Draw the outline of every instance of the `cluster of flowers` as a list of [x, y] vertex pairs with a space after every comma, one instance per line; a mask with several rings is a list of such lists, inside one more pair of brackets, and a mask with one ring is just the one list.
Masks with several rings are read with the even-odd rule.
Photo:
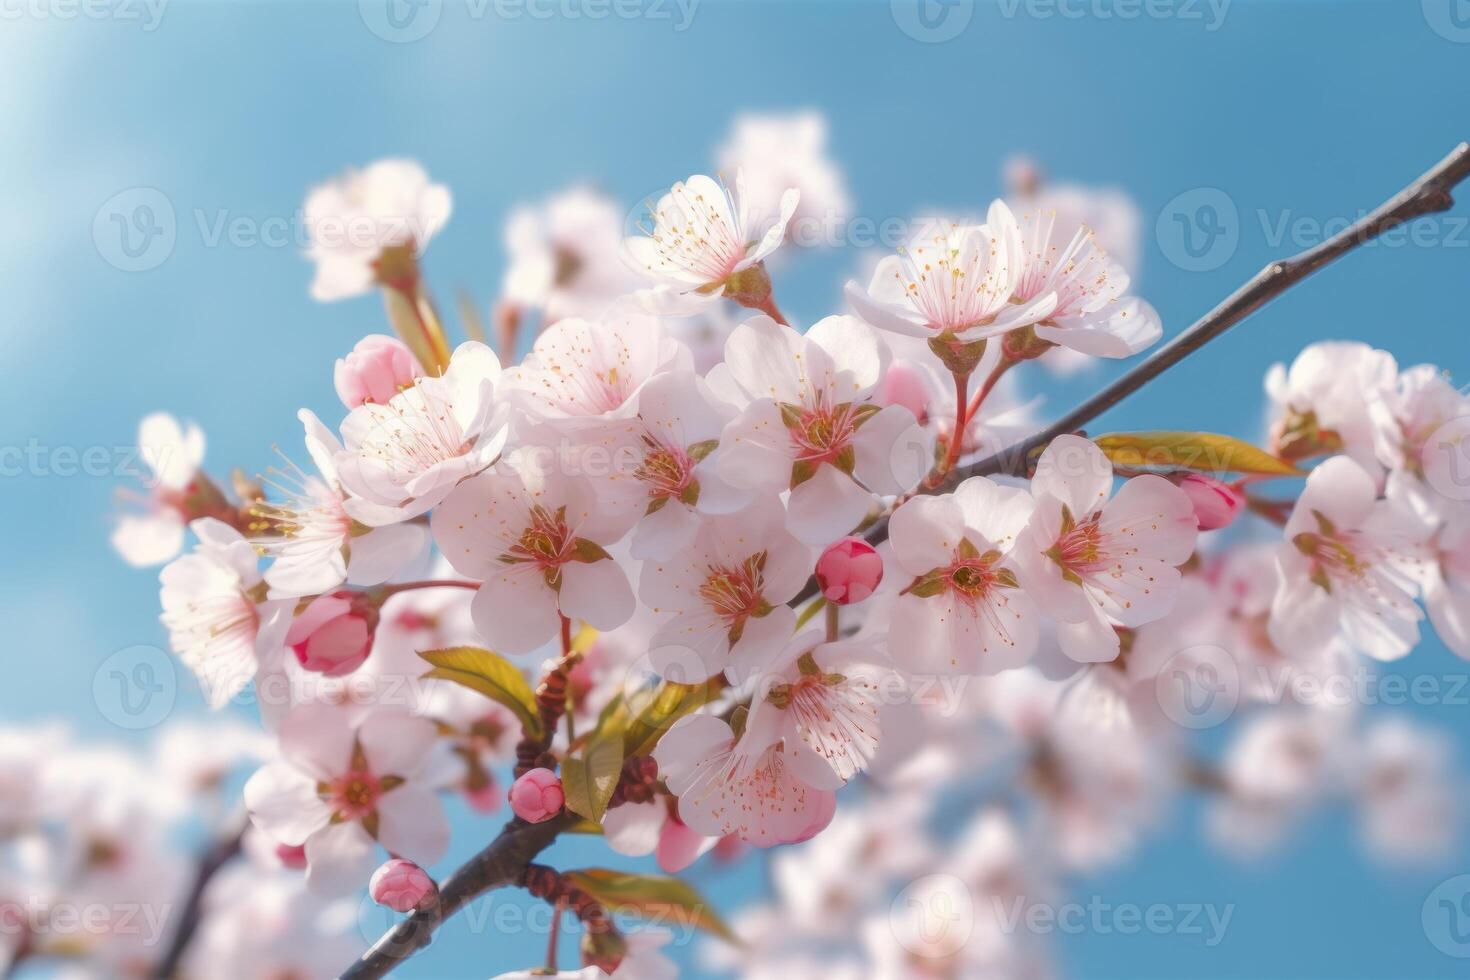
[[[165, 730], [145, 753], [77, 741], [65, 730], [50, 726], [0, 729], [0, 919], [0, 968], [8, 973], [37, 962], [67, 977], [144, 977], [156, 975], [182, 925], [195, 868], [180, 842], [202, 836], [234, 841], [240, 832], [236, 800], [242, 775], [272, 756], [272, 742], [254, 726], [220, 720], [206, 725], [182, 723]], [[176, 966], [185, 976], [333, 976], [359, 949], [355, 902], [324, 903], [303, 888], [300, 854], [277, 846], [255, 830], [247, 830], [239, 842], [241, 857], [209, 882], [198, 910], [202, 924]]]
[[[1010, 755], [1025, 769], [1035, 820], [987, 809], [966, 850], [976, 889], [1028, 889], [1038, 834], [1065, 870], [1087, 869], [1125, 854], [1170, 792], [1188, 782], [1220, 792], [1222, 836], [1254, 842], [1320, 787], [1349, 785], [1366, 802], [1371, 837], [1389, 851], [1437, 846], [1454, 803], [1445, 753], [1423, 754], [1416, 729], [1394, 728], [1362, 737], [1382, 771], [1365, 784], [1327, 778], [1346, 713], [1298, 708], [1259, 716], [1220, 767], [1189, 761], [1168, 676], [1224, 657], [1247, 703], [1282, 704], [1290, 677], [1351, 671], [1358, 655], [1393, 660], [1417, 643], [1421, 596], [1446, 644], [1470, 658], [1470, 505], [1456, 499], [1441, 430], [1470, 415], [1470, 401], [1430, 366], [1400, 373], [1389, 355], [1356, 344], [1317, 344], [1267, 380], [1276, 412], [1265, 451], [1233, 441], [1220, 465], [1123, 461], [1102, 442], [1064, 433], [1006, 476], [959, 479], [967, 462], [1007, 448], [1035, 427], [1010, 385], [1016, 365], [1135, 355], [1161, 337], [1159, 319], [1100, 240], [1132, 232], [1126, 219], [1093, 232], [1079, 213], [1109, 213], [1111, 198], [1048, 204], [1031, 170], [978, 221], [931, 223], [845, 293], [852, 310], [796, 330], [780, 311], [770, 270], [794, 220], [846, 210], [845, 193], [807, 119], [758, 121], [739, 130], [734, 189], [703, 175], [673, 185], [636, 234], [624, 236], [617, 206], [582, 188], [513, 218], [495, 351], [476, 335], [452, 350], [419, 271], [424, 246], [449, 215], [449, 194], [408, 161], [383, 161], [313, 193], [308, 212], [384, 229], [376, 249], [315, 247], [316, 296], [335, 299], [380, 288], [399, 337], [367, 336], [336, 364], [334, 384], [346, 412], [336, 429], [301, 411], [310, 469], [288, 461], [257, 481], [236, 478], [233, 498], [202, 472], [203, 436], [163, 415], [145, 420], [141, 434], [158, 479], [113, 540], [135, 565], [162, 563], [162, 614], [173, 648], [218, 708], [252, 683], [274, 751], [243, 789], [255, 830], [303, 863], [311, 892], [339, 896], [363, 887], [400, 912], [434, 901], [435, 883], [420, 869], [444, 856], [450, 834], [439, 795], [458, 790], [483, 813], [508, 796], [497, 775], [514, 765], [510, 809], [524, 823], [590, 815], [612, 848], [677, 872], [714, 847], [789, 845], [822, 835], [822, 849], [781, 860], [788, 908], [770, 921], [874, 932], [832, 914], [831, 886], [854, 916], [893, 879], [935, 864], [923, 841], [892, 836], [931, 815], [943, 792]], [[700, 695], [695, 711], [669, 712], [592, 806], [556, 772], [657, 685]], [[464, 678], [477, 648], [524, 659], [539, 698], [524, 710]], [[585, 975], [668, 976], [656, 942], [593, 947]], [[1210, 541], [1247, 508], [1285, 527], [1274, 541], [1223, 548]], [[893, 796], [839, 815], [835, 793], [865, 772]], [[1298, 500], [1256, 497], [1258, 482], [1315, 463]], [[904, 955], [884, 946], [871, 954], [889, 973], [902, 976]], [[998, 940], [962, 955], [1012, 955]], [[804, 138], [773, 139], [769, 128], [795, 125]], [[881, 857], [854, 876], [854, 852]], [[769, 972], [801, 975], [790, 957]]]

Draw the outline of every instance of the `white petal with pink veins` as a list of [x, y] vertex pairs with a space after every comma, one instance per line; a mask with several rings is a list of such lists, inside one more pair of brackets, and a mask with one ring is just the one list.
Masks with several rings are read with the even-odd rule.
[[609, 631], [626, 623], [636, 609], [636, 602], [624, 571], [615, 560], [604, 559], [588, 563], [569, 562], [562, 566], [562, 581], [559, 599], [561, 613], [573, 619], [582, 619], [599, 631]]
[[318, 795], [316, 781], [296, 767], [284, 761], [277, 761], [266, 765], [255, 772], [246, 783], [243, 792], [245, 804], [256, 827], [273, 841], [298, 847], [312, 834], [326, 826], [331, 816], [331, 811]]
[[[799, 203], [800, 193], [796, 188], [786, 189], [782, 195], [778, 217], [775, 222], [764, 234], [756, 248], [748, 257], [746, 264], [753, 264], [762, 260], [774, 252], [783, 243], [787, 227]], [[746, 197], [742, 190], [740, 195], [743, 203]]]
[[[909, 308], [877, 301], [855, 281], [849, 281], [844, 290], [844, 296], [857, 315], [872, 326], [901, 335], [922, 338], [933, 336], [935, 331], [930, 329], [923, 317]], [[884, 263], [889, 261], [890, 257], [880, 263], [873, 279], [876, 284], [884, 274]]]
[[730, 650], [726, 674], [732, 683], [739, 683], [763, 669], [769, 661], [791, 637], [795, 624], [795, 611], [785, 605], [778, 605], [767, 616], [747, 618], [739, 641]]
[[872, 328], [854, 316], [835, 315], [824, 318], [811, 326], [804, 335], [808, 347], [816, 346], [830, 358], [831, 373], [811, 371], [812, 381], [831, 395], [837, 403], [864, 400], [877, 384], [890, 359], [888, 349]]
[[890, 524], [890, 538], [895, 559], [909, 576], [923, 575], [937, 567], [949, 566], [965, 532], [963, 514], [957, 501], [951, 496], [932, 497], [922, 496], [907, 501], [893, 514]]
[[353, 820], [325, 827], [307, 839], [305, 845], [307, 863], [306, 884], [311, 893], [324, 896], [346, 895], [366, 885], [378, 863], [377, 844], [360, 823]]
[[1052, 440], [1039, 459], [1031, 487], [1034, 496], [1049, 495], [1067, 505], [1075, 519], [1080, 520], [1099, 508], [1108, 498], [1112, 488], [1113, 470], [1111, 462], [1090, 440], [1071, 435], [1062, 435]]
[[308, 704], [293, 710], [283, 723], [279, 735], [282, 752], [291, 763], [318, 780], [330, 780], [348, 771], [355, 739], [348, 712], [336, 705]]
[[917, 425], [914, 417], [908, 409], [895, 405], [889, 405], [863, 423], [854, 436], [852, 443], [856, 457], [854, 474], [860, 482], [874, 492], [883, 495], [897, 495], [913, 489], [932, 467], [934, 460], [934, 442], [932, 433]]
[[653, 853], [658, 846], [668, 810], [661, 800], [644, 803], [628, 803], [608, 809], [602, 821], [604, 839], [609, 847], [617, 853], [629, 856], [643, 856]]
[[954, 490], [954, 498], [960, 509], [966, 527], [976, 532], [1002, 552], [1010, 552], [1030, 519], [1035, 508], [1034, 499], [1026, 491], [1013, 487], [1002, 486], [984, 477], [971, 477]]
[[368, 716], [358, 728], [357, 736], [373, 773], [379, 776], [394, 775], [401, 777], [411, 776], [423, 765], [438, 736], [434, 724], [426, 719], [391, 710], [379, 710]]
[[1093, 614], [1072, 623], [1064, 622], [1058, 623], [1057, 630], [1058, 642], [1068, 657], [1080, 663], [1109, 662], [1116, 659], [1120, 650], [1119, 636], [1099, 610], [1094, 610]]
[[378, 842], [392, 854], [426, 867], [444, 857], [450, 838], [450, 827], [439, 797], [431, 790], [419, 784], [409, 783], [385, 792], [378, 801]]
[[719, 476], [731, 486], [777, 492], [789, 486], [795, 449], [791, 436], [774, 401], [762, 398], [753, 402], [736, 418], [729, 422], [722, 433], [720, 449], [714, 461]]
[[474, 623], [492, 649], [505, 654], [529, 653], [556, 635], [560, 625], [560, 616], [555, 594], [546, 583], [539, 569], [529, 565], [518, 565], [486, 578], [470, 606]]
[[823, 463], [814, 475], [793, 489], [788, 502], [788, 526], [794, 535], [806, 544], [822, 546], [848, 533], [866, 517], [874, 502], [872, 494], [834, 466]]
[[174, 510], [160, 510], [146, 514], [124, 514], [119, 519], [110, 540], [113, 548], [133, 567], [147, 567], [168, 561], [179, 553], [185, 543], [185, 524], [182, 517]]
[[1117, 494], [1102, 509], [1100, 525], [1117, 544], [1135, 547], [1140, 555], [1177, 565], [1187, 561], [1193, 553], [1197, 535], [1197, 523], [1192, 505], [1186, 494], [1169, 481], [1155, 475], [1143, 475], [1125, 481]]
[[357, 586], [369, 586], [381, 584], [399, 572], [402, 568], [420, 557], [428, 545], [428, 531], [419, 524], [400, 524], [376, 528], [368, 533], [352, 538], [349, 544], [349, 557], [346, 568], [347, 581]]
[[801, 404], [813, 377], [803, 355], [805, 345], [800, 335], [763, 314], [752, 317], [736, 327], [725, 343], [725, 363], [734, 379], [750, 398], [770, 398], [778, 402]]

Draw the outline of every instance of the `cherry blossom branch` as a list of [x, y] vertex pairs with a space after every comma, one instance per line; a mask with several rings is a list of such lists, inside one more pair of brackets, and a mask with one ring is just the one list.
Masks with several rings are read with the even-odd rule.
[[215, 842], [200, 855], [193, 880], [178, 921], [176, 932], [153, 974], [154, 980], [168, 980], [173, 977], [202, 919], [202, 902], [209, 883], [220, 870], [240, 853], [248, 820], [244, 820], [234, 833]]
[[565, 813], [542, 823], [533, 824], [514, 818], [492, 842], [440, 884], [438, 904], [430, 909], [414, 912], [383, 936], [357, 961], [341, 973], [339, 980], [369, 980], [386, 976], [403, 961], [428, 944], [441, 923], [475, 898], [491, 889], [520, 884], [536, 856], [553, 842], [560, 833], [577, 821], [575, 816]]
[[[1455, 203], [1451, 191], [1470, 175], [1470, 143], [1461, 143], [1444, 159], [1368, 215], [1319, 245], [1287, 258], [1269, 264], [1217, 306], [1150, 357], [1037, 434], [980, 461], [951, 470], [936, 485], [924, 485], [916, 492], [930, 494], [949, 492], [970, 477], [980, 475], [1026, 476], [1036, 455], [1056, 436], [1076, 431], [1309, 276], [1344, 255], [1404, 223], [1426, 215], [1447, 211]], [[866, 530], [865, 538], [876, 545], [888, 537], [888, 515], [882, 516]], [[818, 592], [814, 578], [790, 603], [795, 606]]]

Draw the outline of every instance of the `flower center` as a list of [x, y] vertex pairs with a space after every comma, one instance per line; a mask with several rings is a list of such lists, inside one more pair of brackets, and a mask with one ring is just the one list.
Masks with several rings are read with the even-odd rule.
[[328, 790], [328, 802], [333, 808], [335, 816], [341, 820], [361, 820], [374, 812], [383, 791], [382, 783], [371, 771], [364, 769], [353, 769], [334, 780]]
[[648, 486], [648, 493], [651, 498], [658, 499], [679, 498], [692, 481], [690, 458], [682, 451], [665, 446], [645, 437], [645, 443], [650, 449], [635, 470], [635, 477]]
[[706, 580], [698, 587], [698, 593], [715, 614], [728, 625], [731, 644], [738, 642], [748, 618], [766, 616], [774, 608], [763, 597], [763, 570], [768, 555], [763, 551], [732, 567], [710, 566]]
[[536, 505], [530, 510], [530, 520], [515, 543], [499, 559], [507, 564], [532, 563], [544, 569], [556, 568], [571, 557], [573, 537], [565, 521], [565, 507], [560, 507], [554, 513], [544, 506]]

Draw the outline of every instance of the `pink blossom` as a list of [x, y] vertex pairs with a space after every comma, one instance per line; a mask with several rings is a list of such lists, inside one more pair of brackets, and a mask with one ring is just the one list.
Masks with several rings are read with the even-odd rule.
[[395, 338], [374, 334], [361, 339], [344, 358], [337, 360], [334, 372], [334, 383], [337, 394], [347, 409], [351, 410], [367, 402], [385, 404], [425, 373], [407, 346]]
[[415, 863], [402, 859], [391, 859], [377, 869], [370, 880], [369, 889], [371, 896], [375, 902], [399, 912], [409, 912], [432, 903], [437, 896], [437, 887], [428, 874]]
[[301, 666], [309, 671], [335, 676], [349, 673], [361, 665], [371, 651], [374, 633], [378, 618], [376, 607], [361, 594], [343, 591], [318, 596], [296, 618], [286, 636], [285, 644], [291, 648]]
[[825, 550], [816, 565], [815, 574], [823, 596], [831, 602], [842, 605], [860, 602], [872, 595], [883, 578], [883, 562], [875, 549], [862, 538], [850, 537], [835, 542]]
[[550, 769], [536, 767], [516, 780], [509, 790], [508, 797], [511, 808], [517, 817], [530, 823], [541, 823], [560, 812], [564, 804], [564, 793], [561, 781]]
[[1182, 490], [1193, 505], [1199, 529], [1205, 531], [1223, 528], [1232, 523], [1245, 507], [1245, 496], [1240, 490], [1213, 477], [1195, 473], [1186, 473], [1175, 477], [1172, 482]]

